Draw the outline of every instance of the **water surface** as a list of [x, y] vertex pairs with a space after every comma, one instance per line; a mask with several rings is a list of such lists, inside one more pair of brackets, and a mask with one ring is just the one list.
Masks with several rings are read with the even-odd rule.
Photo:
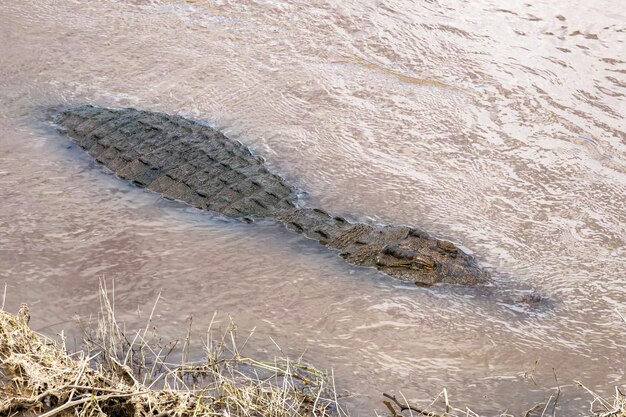
[[[516, 414], [553, 393], [555, 368], [563, 393], [559, 403], [561, 415], [582, 415], [588, 406], [574, 379], [607, 394], [626, 380], [626, 327], [614, 310], [626, 311], [626, 8], [618, 2], [549, 1], [503, 3], [491, 0], [387, 1], [59, 1], [4, 1], [0, 2], [0, 282], [7, 282], [7, 308], [14, 310], [23, 300], [31, 306], [34, 326], [50, 334], [73, 329], [72, 317], [95, 314], [99, 279], [115, 280], [116, 311], [132, 325], [140, 325], [162, 290], [158, 321], [162, 334], [179, 337], [189, 315], [200, 337], [215, 311], [232, 315], [243, 333], [257, 327], [249, 355], [274, 355], [274, 341], [287, 353], [335, 371], [336, 384], [354, 394], [346, 402], [355, 416], [383, 412], [380, 392], [401, 391], [410, 401], [427, 402], [445, 387], [455, 404], [492, 414], [507, 409]], [[369, 269], [351, 267], [319, 245], [268, 221], [247, 225], [168, 201], [120, 181], [55, 132], [47, 121], [47, 108], [84, 102], [115, 107], [130, 106], [179, 114], [208, 122], [265, 157], [272, 168], [308, 194], [307, 203], [359, 220], [416, 225], [462, 245], [493, 271], [499, 288], [535, 289], [550, 299], [549, 308], [528, 311], [466, 289], [443, 287], [424, 289], [405, 285]]]

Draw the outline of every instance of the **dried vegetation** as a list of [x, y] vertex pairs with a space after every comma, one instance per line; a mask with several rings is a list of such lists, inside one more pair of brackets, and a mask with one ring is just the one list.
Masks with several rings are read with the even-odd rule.
[[150, 320], [146, 328], [128, 335], [116, 320], [106, 290], [101, 288], [101, 311], [97, 326], [85, 340], [85, 350], [73, 355], [68, 353], [64, 342], [55, 341], [31, 330], [28, 325], [28, 309], [24, 304], [16, 316], [0, 309], [0, 417], [38, 415], [45, 417], [74, 415], [80, 417], [103, 416], [126, 417], [249, 416], [319, 416], [344, 415], [338, 403], [331, 378], [312, 367], [285, 359], [263, 362], [244, 357], [236, 346], [236, 329], [232, 324], [215, 339], [207, 338], [204, 359], [200, 362], [186, 361], [190, 339], [184, 341], [180, 363], [168, 363], [168, 355], [179, 351], [174, 343], [162, 345], [150, 328]]
[[[117, 320], [104, 284], [101, 288], [101, 310], [95, 327], [90, 327], [85, 337], [85, 349], [73, 354], [68, 353], [64, 340], [54, 340], [30, 330], [28, 308], [24, 304], [16, 316], [0, 309], [0, 417], [26, 416], [134, 417], [269, 416], [279, 417], [294, 416], [348, 416], [339, 405], [333, 379], [318, 370], [301, 362], [282, 359], [264, 362], [243, 356], [241, 352], [247, 341], [238, 350], [236, 328], [231, 322], [224, 332], [209, 329], [204, 347], [205, 358], [198, 362], [189, 361], [190, 333], [178, 348], [178, 342], [164, 343], [156, 335], [149, 319], [145, 328], [130, 335]], [[403, 396], [383, 394], [384, 415], [392, 417], [422, 416], [441, 417], [481, 417], [469, 409], [451, 407], [445, 388], [430, 405], [422, 407], [409, 403]], [[578, 382], [576, 383], [591, 397], [589, 417], [626, 417], [626, 396], [617, 387], [613, 399], [605, 399]], [[561, 393], [557, 379], [557, 390], [546, 401], [527, 410], [521, 417], [557, 416], [557, 400]], [[168, 358], [178, 356], [180, 360], [173, 364]], [[505, 413], [499, 417], [513, 417]]]

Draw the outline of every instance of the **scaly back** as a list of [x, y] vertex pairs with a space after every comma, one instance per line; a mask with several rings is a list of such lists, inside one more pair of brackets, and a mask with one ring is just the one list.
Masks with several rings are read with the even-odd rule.
[[385, 226], [351, 222], [318, 209], [297, 207], [297, 192], [279, 176], [268, 171], [264, 165], [263, 159], [252, 154], [247, 147], [202, 124], [177, 116], [131, 109], [108, 109], [86, 105], [82, 105], [61, 111], [55, 120], [61, 131], [71, 137], [94, 158], [122, 178], [172, 199], [180, 200], [196, 207], [247, 220], [262, 217], [276, 218], [289, 229], [302, 234], [340, 252], [341, 256], [351, 264], [373, 267], [391, 276], [421, 285], [431, 285], [437, 283], [478, 284], [488, 281], [488, 274], [477, 266], [473, 258], [451, 243], [434, 238], [422, 231], [406, 226]]

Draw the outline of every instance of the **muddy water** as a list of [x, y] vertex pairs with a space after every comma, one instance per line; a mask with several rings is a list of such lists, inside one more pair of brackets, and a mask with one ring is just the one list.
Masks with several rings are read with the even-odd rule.
[[[614, 310], [626, 311], [626, 8], [618, 2], [551, 1], [502, 3], [495, 1], [308, 1], [83, 2], [65, 1], [0, 1], [0, 282], [7, 282], [7, 308], [14, 309], [22, 300], [30, 303], [35, 327], [51, 334], [74, 331], [73, 316], [87, 317], [96, 312], [98, 279], [115, 280], [116, 310], [131, 323], [140, 323], [162, 290], [158, 319], [162, 334], [178, 336], [189, 315], [199, 336], [215, 311], [232, 315], [243, 332], [257, 328], [250, 355], [275, 354], [270, 337], [288, 353], [333, 370], [338, 385], [353, 392], [347, 403], [354, 415], [371, 415], [381, 409], [380, 392], [399, 390], [411, 401], [427, 401], [445, 387], [455, 404], [491, 414], [506, 409], [517, 413], [552, 394], [554, 367], [564, 392], [559, 404], [561, 415], [581, 415], [588, 405], [573, 379], [606, 393], [626, 380], [626, 327]], [[205, 120], [264, 156], [277, 171], [308, 194], [308, 203], [360, 220], [416, 225], [469, 248], [486, 267], [493, 269], [498, 288], [534, 289], [551, 299], [547, 307], [528, 311], [494, 296], [460, 288], [412, 288], [368, 269], [351, 267], [316, 244], [269, 222], [246, 225], [167, 201], [116, 179], [53, 131], [46, 121], [48, 107], [83, 102], [112, 106], [136, 106]]]

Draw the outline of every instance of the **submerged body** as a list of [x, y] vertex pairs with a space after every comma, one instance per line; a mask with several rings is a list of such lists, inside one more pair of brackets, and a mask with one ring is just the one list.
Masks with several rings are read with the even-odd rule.
[[350, 222], [319, 209], [299, 207], [296, 190], [277, 175], [267, 170], [261, 157], [253, 155], [246, 146], [230, 139], [214, 129], [183, 117], [132, 109], [111, 109], [82, 105], [61, 111], [55, 120], [61, 131], [69, 136], [98, 161], [108, 167], [120, 177], [171, 199], [177, 199], [199, 208], [246, 220], [257, 218], [276, 218], [287, 227], [339, 252], [344, 259], [351, 264], [373, 267], [390, 276], [422, 285], [441, 283], [460, 284], [480, 284], [488, 281], [488, 274], [477, 265], [473, 258], [449, 242], [436, 239], [417, 229], [405, 226], [385, 226]]

